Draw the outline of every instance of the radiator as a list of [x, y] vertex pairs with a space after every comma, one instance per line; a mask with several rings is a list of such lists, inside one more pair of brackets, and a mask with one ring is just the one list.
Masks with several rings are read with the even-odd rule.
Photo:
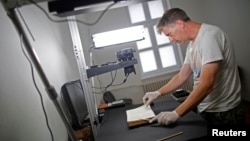
[[[143, 87], [145, 93], [148, 92], [155, 91], [157, 90], [170, 81], [170, 79], [164, 79], [166, 80], [161, 80], [150, 83], [144, 84]], [[189, 80], [188, 81], [183, 84], [184, 85], [181, 85], [179, 89], [182, 89], [188, 91], [192, 91], [192, 82], [193, 81]], [[168, 96], [172, 93], [170, 92], [166, 94], [164, 95], [167, 96]]]

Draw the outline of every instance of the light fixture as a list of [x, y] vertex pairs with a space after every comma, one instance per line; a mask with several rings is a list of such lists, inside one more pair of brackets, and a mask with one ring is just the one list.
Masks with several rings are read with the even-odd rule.
[[114, 30], [106, 32], [99, 33], [92, 35], [93, 41], [96, 48], [108, 46], [120, 44], [125, 43], [142, 40], [144, 39], [144, 26], [140, 25], [141, 26], [136, 26]]
[[[55, 13], [55, 15], [60, 17], [64, 17], [81, 14], [86, 13], [102, 11], [106, 9], [109, 5], [114, 4], [108, 9], [123, 7], [143, 2], [152, 1], [150, 0], [73, 0], [75, 1], [69, 0], [48, 0], [48, 9], [50, 13]], [[22, 0], [15, 0], [18, 5], [20, 3], [18, 2]], [[14, 5], [14, 0], [12, 0], [11, 1]], [[23, 0], [23, 1], [27, 2], [25, 1], [30, 2], [27, 0]], [[42, 0], [34, 0], [37, 1], [44, 1]]]

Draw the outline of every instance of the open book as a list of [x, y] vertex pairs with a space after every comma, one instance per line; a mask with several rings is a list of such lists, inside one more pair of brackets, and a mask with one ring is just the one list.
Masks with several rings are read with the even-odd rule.
[[143, 105], [141, 106], [133, 109], [127, 110], [126, 109], [127, 120], [128, 126], [131, 127], [132, 127], [145, 124], [149, 123], [149, 120], [155, 116], [155, 114], [151, 108], [150, 105], [146, 106], [147, 105]]

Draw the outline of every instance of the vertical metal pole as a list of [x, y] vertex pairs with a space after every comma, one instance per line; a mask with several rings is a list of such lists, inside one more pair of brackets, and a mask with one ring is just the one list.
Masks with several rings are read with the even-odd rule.
[[89, 80], [87, 77], [86, 68], [87, 67], [86, 64], [85, 58], [83, 52], [80, 36], [77, 24], [75, 21], [75, 16], [69, 16], [68, 19], [69, 20], [68, 22], [70, 30], [73, 43], [73, 49], [75, 53], [75, 57], [77, 62], [80, 75], [80, 79], [83, 87], [84, 94], [86, 101], [89, 114], [90, 118], [91, 125], [94, 136], [95, 137], [96, 137], [98, 130], [99, 122], [97, 116], [98, 115], [95, 96], [92, 91]]
[[41, 65], [40, 66], [40, 62], [35, 50], [34, 49], [28, 39], [28, 37], [26, 33], [24, 28], [23, 28], [21, 20], [19, 19], [20, 15], [18, 13], [17, 8], [14, 9], [9, 11], [8, 15], [12, 21], [18, 33], [23, 35], [23, 40], [24, 46], [35, 67], [39, 75], [41, 80], [43, 83], [48, 94], [56, 108], [59, 114], [67, 129], [69, 135], [72, 141], [77, 141], [77, 139], [71, 126], [68, 122], [66, 117], [65, 117], [64, 113], [61, 108], [59, 103], [57, 100], [58, 95], [54, 87], [54, 86], [51, 85], [46, 76]]

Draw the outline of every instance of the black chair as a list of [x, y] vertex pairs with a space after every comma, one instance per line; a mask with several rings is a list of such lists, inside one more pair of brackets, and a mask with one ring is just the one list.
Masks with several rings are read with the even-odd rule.
[[[89, 118], [89, 114], [84, 94], [80, 80], [76, 80], [74, 81], [69, 81], [62, 85], [61, 90], [61, 104], [64, 112], [69, 122], [74, 130], [76, 137], [78, 140], [87, 141], [94, 141], [94, 138]], [[70, 137], [69, 140], [70, 141]]]
[[65, 83], [61, 88], [61, 104], [63, 105], [63, 109], [73, 129], [79, 129], [84, 127], [86, 122], [87, 120], [88, 122], [88, 111], [86, 102], [84, 94], [80, 80], [76, 80], [74, 81], [70, 81]]

